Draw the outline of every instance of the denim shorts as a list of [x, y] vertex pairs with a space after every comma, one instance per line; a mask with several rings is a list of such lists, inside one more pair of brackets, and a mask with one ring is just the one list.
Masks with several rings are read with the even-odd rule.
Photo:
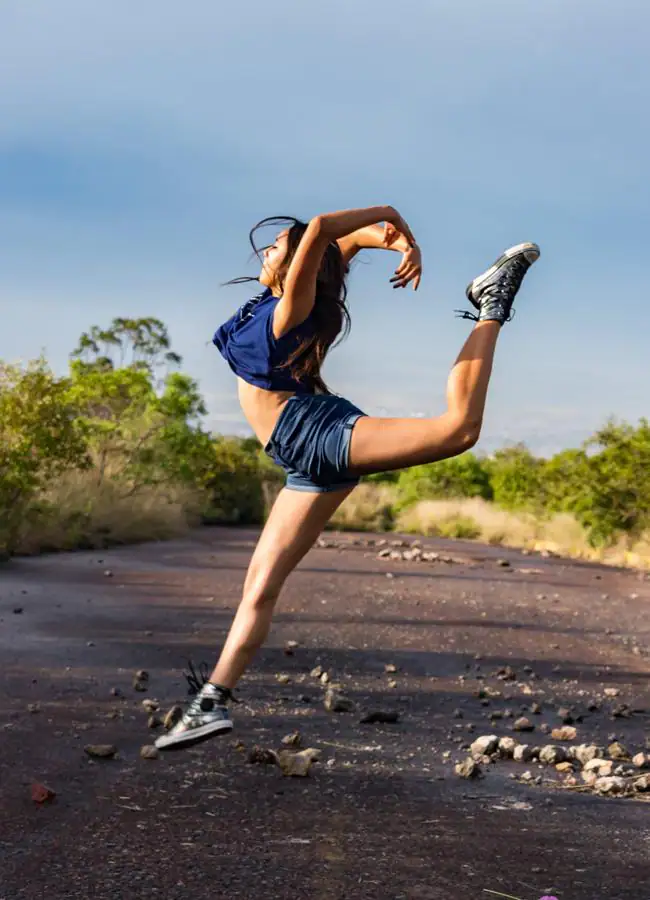
[[346, 399], [332, 395], [296, 394], [290, 397], [280, 415], [270, 439], [264, 449], [269, 456], [287, 472], [286, 488], [314, 492], [329, 492], [355, 486], [360, 480], [348, 474], [350, 444], [353, 426], [365, 414]]

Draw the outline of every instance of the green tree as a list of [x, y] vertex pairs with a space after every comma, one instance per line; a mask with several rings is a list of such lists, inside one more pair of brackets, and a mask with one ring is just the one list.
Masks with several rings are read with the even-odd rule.
[[480, 497], [487, 500], [492, 499], [492, 489], [489, 470], [484, 460], [471, 453], [465, 453], [456, 457], [403, 470], [399, 474], [397, 479], [398, 497], [398, 509], [403, 509], [421, 500], [427, 499]]
[[69, 397], [69, 381], [54, 376], [42, 358], [24, 367], [0, 363], [0, 550], [6, 553], [13, 552], [18, 542], [21, 530], [27, 523], [31, 504], [38, 491], [67, 469], [87, 467], [90, 463], [87, 451], [87, 437], [83, 424], [76, 419]]

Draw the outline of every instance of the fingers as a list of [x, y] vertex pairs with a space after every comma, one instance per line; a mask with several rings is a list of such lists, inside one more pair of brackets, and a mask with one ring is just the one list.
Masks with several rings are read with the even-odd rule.
[[403, 263], [390, 280], [394, 288], [405, 288], [410, 282], [414, 282], [414, 289], [417, 289], [421, 278], [421, 267], [413, 264], [407, 264], [405, 269]]

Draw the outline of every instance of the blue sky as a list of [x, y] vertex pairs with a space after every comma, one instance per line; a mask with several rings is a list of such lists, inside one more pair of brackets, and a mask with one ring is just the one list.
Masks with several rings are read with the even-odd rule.
[[5, 0], [0, 9], [0, 359], [28, 359], [43, 351], [61, 373], [80, 332], [119, 315], [155, 315], [165, 320], [188, 371], [200, 380], [214, 430], [245, 434], [232, 375], [209, 342], [214, 329], [246, 296], [246, 288], [219, 288], [230, 277], [251, 272], [246, 231], [259, 217], [276, 214], [311, 215], [332, 209], [392, 203], [407, 217], [423, 249], [426, 273], [419, 292], [393, 292], [387, 284], [396, 256], [369, 252], [350, 277], [351, 335], [325, 365], [328, 383], [372, 414], [433, 415], [443, 411], [446, 375], [469, 327], [452, 313], [464, 304], [464, 285], [510, 243], [535, 239], [544, 254], [522, 289], [516, 318], [501, 337], [482, 441], [483, 450], [521, 439], [541, 453], [577, 444], [611, 415], [633, 421], [648, 413], [648, 307], [645, 270], [650, 219], [650, 65], [646, 48], [650, 11], [644, 0], [545, 0], [544, 4], [490, 0], [353, 0], [217, 3], [212, 0], [92, 3]]

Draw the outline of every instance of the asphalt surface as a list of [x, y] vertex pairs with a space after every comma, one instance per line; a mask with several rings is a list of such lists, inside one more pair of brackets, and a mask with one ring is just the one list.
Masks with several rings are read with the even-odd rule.
[[[458, 779], [452, 764], [468, 755], [461, 749], [481, 734], [511, 734], [512, 719], [488, 720], [494, 710], [528, 714], [537, 727], [529, 743], [548, 743], [540, 724], [558, 725], [557, 706], [568, 705], [583, 719], [577, 723], [578, 741], [604, 743], [614, 735], [636, 753], [650, 736], [650, 581], [642, 575], [459, 542], [423, 541], [424, 547], [453, 555], [455, 562], [380, 561], [365, 537], [326, 535], [345, 546], [313, 549], [286, 585], [268, 645], [241, 684], [233, 734], [154, 760], [140, 759], [140, 747], [154, 741], [141, 700], [157, 699], [163, 711], [188, 697], [182, 671], [186, 658], [212, 663], [232, 617], [256, 535], [252, 529], [203, 529], [186, 540], [112, 550], [17, 559], [0, 569], [0, 899], [99, 900], [126, 898], [285, 900], [489, 900], [491, 890], [530, 900], [549, 894], [561, 900], [650, 900], [650, 802], [604, 798], [562, 788], [556, 771], [504, 761], [491, 765], [479, 781]], [[252, 747], [279, 749], [283, 736], [296, 730], [322, 754], [306, 778], [288, 778], [276, 767], [248, 763]], [[329, 713], [323, 707], [323, 685], [309, 673], [319, 664], [356, 704], [355, 712]], [[361, 725], [360, 710], [398, 710], [398, 724]], [[87, 743], [116, 745], [116, 759], [91, 760], [83, 750]], [[46, 784], [57, 796], [40, 805], [30, 795], [34, 783]], [[509, 777], [528, 768], [545, 779], [540, 786], [525, 784]], [[133, 674], [143, 668], [151, 674], [146, 694], [133, 690]], [[494, 673], [507, 663], [518, 674], [515, 681], [501, 682]], [[483, 702], [476, 693], [486, 685], [506, 695]], [[621, 702], [637, 712], [623, 719], [611, 716]], [[284, 654], [286, 640], [300, 644], [291, 657]], [[541, 716], [522, 709], [534, 702], [541, 704]]]

